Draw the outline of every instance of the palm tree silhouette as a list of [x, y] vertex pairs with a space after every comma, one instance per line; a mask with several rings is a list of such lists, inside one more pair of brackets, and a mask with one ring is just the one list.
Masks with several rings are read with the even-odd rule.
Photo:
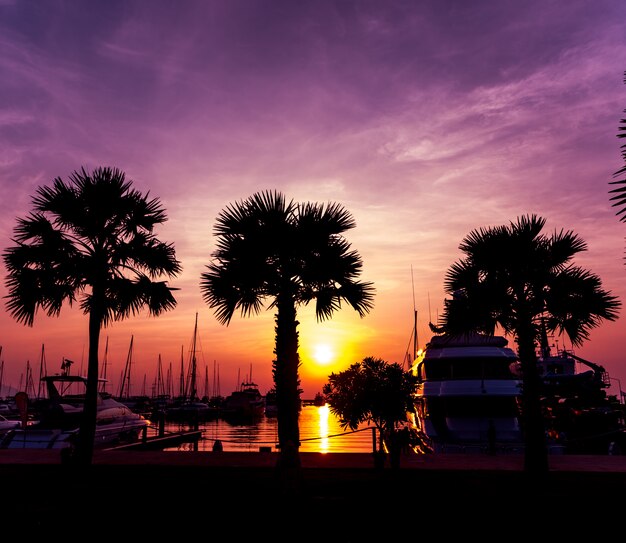
[[270, 298], [269, 309], [275, 309], [275, 345], [273, 371], [277, 400], [278, 439], [281, 465], [299, 465], [299, 437], [298, 416], [300, 401], [298, 369], [300, 364], [297, 307], [315, 300], [315, 310], [318, 321], [328, 319], [346, 301], [363, 317], [372, 308], [374, 292], [372, 283], [355, 280], [362, 270], [361, 259], [341, 234], [356, 225], [352, 217], [341, 205], [330, 203], [325, 206], [316, 204], [287, 202], [281, 192], [257, 192], [246, 200], [228, 206], [219, 214], [214, 229], [218, 244], [207, 272], [201, 273], [201, 289], [205, 302], [215, 310], [215, 316], [220, 323], [227, 325], [238, 309], [244, 317], [259, 313], [263, 308], [265, 299]]
[[[613, 202], [612, 207], [618, 207], [616, 214], [621, 222], [626, 222], [626, 178], [610, 182], [610, 184], [619, 186], [609, 191], [609, 194], [614, 194], [609, 200]], [[622, 159], [625, 165], [614, 173], [614, 177], [618, 177], [626, 174], [626, 142], [620, 146]], [[626, 118], [621, 118], [617, 136], [619, 138], [626, 138]], [[624, 83], [626, 83], [626, 72], [624, 72]], [[626, 114], [626, 108], [623, 112]]]
[[386, 445], [393, 458], [392, 467], [398, 467], [399, 455], [399, 435], [398, 426], [407, 421], [407, 413], [413, 411], [418, 378], [412, 371], [406, 371], [397, 363], [389, 363], [377, 357], [366, 357], [360, 362], [352, 364], [347, 370], [337, 373], [331, 373], [322, 389], [330, 408], [331, 412], [338, 416], [341, 427], [356, 430], [361, 423], [370, 422], [378, 429], [379, 453], [380, 459]]
[[601, 281], [596, 275], [571, 264], [574, 255], [587, 249], [586, 243], [572, 232], [556, 232], [549, 237], [541, 233], [546, 220], [534, 215], [519, 218], [508, 225], [474, 230], [462, 242], [459, 248], [466, 254], [465, 258], [453, 264], [445, 276], [445, 289], [452, 297], [446, 300], [440, 326], [433, 326], [433, 330], [456, 334], [475, 332], [494, 334], [497, 326], [515, 337], [522, 370], [522, 412], [526, 443], [524, 465], [527, 472], [539, 474], [548, 471], [548, 462], [543, 415], [540, 403], [537, 352], [543, 331], [566, 333], [574, 346], [580, 346], [589, 336], [589, 331], [600, 324], [602, 320], [615, 320], [621, 304], [617, 298], [601, 288]]
[[51, 187], [39, 187], [32, 200], [33, 210], [26, 218], [18, 219], [14, 232], [15, 246], [5, 250], [3, 257], [8, 273], [6, 280], [8, 312], [19, 322], [32, 327], [36, 311], [40, 308], [50, 316], [58, 316], [64, 303], [71, 305], [79, 298], [82, 312], [89, 315], [89, 348], [86, 398], [75, 456], [77, 463], [88, 464], [92, 462], [95, 431], [98, 388], [98, 358], [100, 331], [110, 323], [138, 313], [145, 305], [151, 315], [157, 315], [177, 305], [171, 289], [164, 281], [155, 281], [160, 275], [175, 276], [183, 269], [176, 259], [173, 245], [160, 242], [153, 234], [154, 226], [166, 221], [167, 217], [158, 200], [141, 195], [117, 168], [100, 167], [89, 173], [83, 168], [70, 174], [68, 183], [57, 177]]

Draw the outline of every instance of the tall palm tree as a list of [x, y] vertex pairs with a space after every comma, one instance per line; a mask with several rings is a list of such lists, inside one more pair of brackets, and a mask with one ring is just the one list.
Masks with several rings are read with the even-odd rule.
[[445, 302], [441, 325], [433, 329], [453, 334], [461, 334], [473, 331], [494, 334], [497, 326], [515, 337], [522, 370], [522, 413], [526, 439], [525, 458], [525, 470], [539, 475], [548, 469], [547, 447], [539, 393], [539, 372], [537, 362], [537, 354], [543, 330], [550, 334], [555, 332], [567, 334], [573, 345], [580, 346], [589, 336], [589, 331], [600, 324], [602, 320], [615, 320], [621, 305], [617, 298], [601, 288], [601, 281], [596, 275], [572, 264], [571, 259], [578, 253], [587, 249], [586, 243], [572, 232], [556, 232], [549, 237], [541, 233], [546, 220], [534, 215], [518, 218], [516, 222], [503, 226], [473, 230], [462, 242], [459, 247], [467, 256], [452, 265], [445, 276], [445, 291], [453, 296]]
[[207, 272], [201, 273], [201, 289], [204, 301], [213, 309], [219, 322], [227, 326], [237, 309], [244, 317], [259, 313], [264, 308], [264, 301], [269, 298], [269, 309], [275, 309], [275, 357], [273, 371], [277, 400], [278, 438], [281, 464], [298, 464], [299, 431], [298, 414], [300, 400], [298, 369], [300, 364], [297, 307], [315, 300], [315, 310], [318, 321], [325, 320], [341, 307], [342, 301], [348, 302], [362, 318], [372, 308], [374, 291], [371, 283], [356, 281], [363, 265], [360, 258], [343, 236], [345, 231], [356, 226], [352, 217], [341, 205], [286, 202], [283, 193], [267, 191], [254, 194], [248, 199], [227, 207], [219, 214], [214, 229], [218, 244]]
[[174, 278], [182, 269], [176, 258], [173, 245], [160, 242], [153, 233], [155, 226], [166, 221], [166, 214], [157, 199], [149, 199], [134, 189], [121, 170], [101, 166], [90, 173], [83, 168], [70, 174], [68, 183], [57, 177], [51, 186], [38, 188], [32, 200], [34, 210], [25, 218], [18, 219], [13, 241], [16, 245], [5, 250], [3, 256], [8, 274], [6, 279], [8, 312], [19, 322], [32, 327], [37, 309], [43, 309], [49, 316], [58, 316], [64, 303], [71, 305], [79, 298], [81, 311], [89, 315], [89, 348], [86, 399], [74, 459], [81, 464], [91, 464], [95, 432], [98, 388], [98, 358], [100, 331], [112, 322], [136, 314], [146, 305], [151, 315], [158, 315], [176, 305], [171, 288], [163, 281], [155, 281], [163, 274]]

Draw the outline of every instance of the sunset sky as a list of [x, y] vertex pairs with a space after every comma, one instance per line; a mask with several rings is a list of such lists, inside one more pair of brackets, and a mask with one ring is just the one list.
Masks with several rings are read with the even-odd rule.
[[[547, 218], [546, 235], [561, 229], [575, 231], [589, 246], [574, 262], [599, 275], [606, 290], [626, 300], [626, 224], [619, 222], [609, 194], [613, 173], [623, 166], [616, 134], [626, 105], [626, 3], [622, 0], [435, 0], [417, 1], [210, 0], [160, 1], [0, 0], [0, 250], [9, 247], [17, 218], [28, 215], [35, 190], [84, 167], [114, 166], [124, 171], [136, 189], [160, 199], [170, 219], [155, 232], [160, 240], [173, 243], [184, 272], [175, 280], [177, 308], [159, 317], [135, 316], [102, 331], [101, 353], [108, 339], [107, 374], [115, 391], [128, 358], [131, 336], [133, 393], [151, 393], [159, 361], [178, 387], [181, 363], [187, 364], [197, 312], [199, 391], [203, 395], [206, 374], [213, 392], [213, 373], [219, 374], [219, 391], [225, 396], [250, 374], [264, 394], [272, 385], [274, 322], [271, 310], [247, 319], [236, 315], [229, 326], [220, 325], [202, 299], [198, 283], [216, 245], [212, 228], [221, 209], [263, 190], [278, 190], [294, 201], [338, 202], [354, 215], [356, 227], [345, 235], [364, 262], [361, 280], [375, 283], [375, 308], [362, 319], [347, 305], [328, 322], [316, 323], [312, 307], [299, 309], [303, 397], [312, 398], [333, 371], [338, 372], [370, 355], [402, 364], [411, 345], [415, 309], [418, 316], [418, 346], [423, 347], [430, 337], [428, 326], [443, 308], [445, 271], [462, 256], [458, 245], [472, 229], [507, 224], [528, 213]], [[66, 307], [56, 319], [39, 312], [32, 329], [17, 323], [3, 310], [0, 314], [0, 359], [4, 361], [3, 395], [24, 382], [28, 363], [37, 379], [43, 347], [48, 374], [58, 372], [64, 357], [74, 361], [73, 374], [87, 369], [87, 316]], [[575, 353], [606, 367], [616, 388], [626, 385], [626, 328], [622, 317], [593, 331], [590, 340]], [[325, 347], [330, 350], [327, 360], [315, 359], [314, 352]]]

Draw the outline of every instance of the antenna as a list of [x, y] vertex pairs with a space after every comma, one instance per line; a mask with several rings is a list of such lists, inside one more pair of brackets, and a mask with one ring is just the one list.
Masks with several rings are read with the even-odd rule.
[[415, 301], [415, 292], [413, 274], [413, 269], [411, 264], [411, 274], [413, 297], [414, 323], [413, 340], [413, 356], [411, 362], [412, 364], [415, 359], [417, 355], [418, 338], [417, 331], [417, 311]]
[[412, 285], [413, 303], [413, 307], [414, 311], [416, 310], [415, 299], [415, 290], [414, 286], [413, 269], [411, 264], [411, 277]]
[[[417, 332], [417, 312], [415, 300], [415, 292], [413, 276], [413, 269], [411, 265], [411, 276], [413, 299], [413, 306], [414, 320], [412, 334], [411, 332], [409, 343], [405, 352], [404, 359], [405, 357], [405, 364], [410, 368], [414, 362], [417, 356], [418, 335]], [[410, 348], [411, 338], [413, 343], [412, 348], [412, 353], [410, 353]]]
[[429, 322], [432, 323], [431, 307], [430, 302], [430, 295], [428, 292], [428, 304], [429, 318]]

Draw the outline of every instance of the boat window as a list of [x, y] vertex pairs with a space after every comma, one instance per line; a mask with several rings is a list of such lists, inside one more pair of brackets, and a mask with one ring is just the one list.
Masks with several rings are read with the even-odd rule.
[[519, 406], [516, 398], [511, 396], [481, 396], [479, 397], [433, 397], [428, 400], [428, 411], [431, 413], [437, 413], [443, 417], [469, 418], [476, 417], [488, 417], [496, 413], [503, 417], [515, 417], [519, 415]]
[[500, 359], [462, 358], [452, 358], [448, 359], [439, 359], [425, 360], [421, 366], [422, 370], [421, 376], [423, 379], [436, 380], [461, 379], [513, 379], [518, 377], [514, 371], [515, 366], [510, 363], [510, 359], [504, 358]]

